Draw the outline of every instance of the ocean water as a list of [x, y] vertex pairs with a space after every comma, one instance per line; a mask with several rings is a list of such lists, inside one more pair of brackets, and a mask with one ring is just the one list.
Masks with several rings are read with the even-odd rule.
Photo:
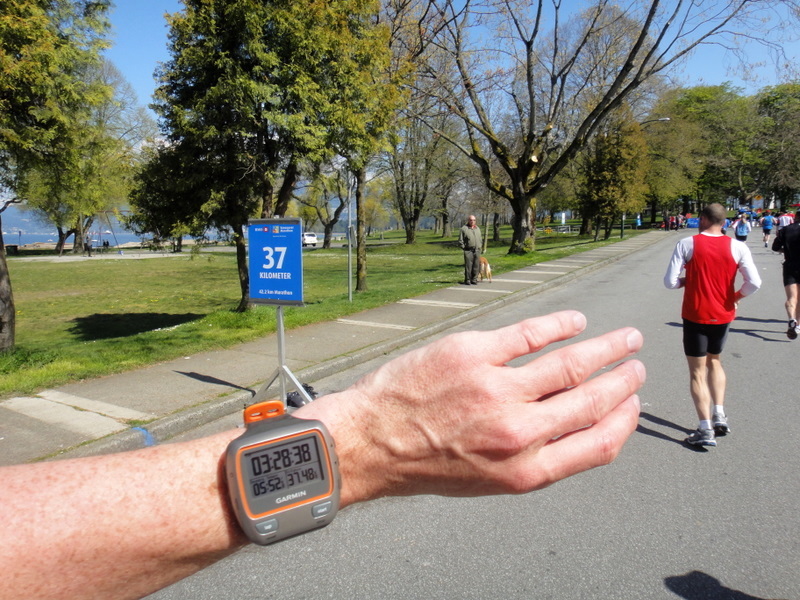
[[[36, 244], [55, 244], [58, 239], [56, 228], [51, 224], [42, 222], [35, 213], [15, 205], [11, 205], [0, 214], [4, 244], [22, 246]], [[87, 235], [94, 246], [101, 246], [106, 239], [112, 247], [133, 242], [140, 243], [142, 238], [122, 226], [113, 214], [109, 214], [97, 218], [94, 225]], [[74, 238], [70, 237], [67, 241], [68, 246], [72, 245]]]
[[[3, 231], [3, 241], [5, 245], [9, 245], [30, 246], [36, 244], [55, 244], [58, 240], [57, 232], [45, 233], [24, 233], [20, 231]], [[113, 232], [109, 233], [101, 232], [92, 232], [91, 238], [93, 247], [101, 246], [106, 239], [111, 247], [132, 243], [141, 243], [143, 238], [129, 232]], [[71, 248], [74, 240], [71, 236], [66, 240], [67, 247]]]

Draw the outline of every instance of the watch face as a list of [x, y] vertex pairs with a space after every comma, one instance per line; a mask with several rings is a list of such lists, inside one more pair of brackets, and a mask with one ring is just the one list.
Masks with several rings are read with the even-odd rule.
[[314, 501], [332, 492], [333, 484], [330, 473], [329, 458], [324, 448], [324, 441], [318, 432], [307, 431], [279, 439], [243, 447], [239, 452], [238, 465], [240, 489], [248, 515], [252, 518], [257, 518], [273, 512]]
[[284, 414], [280, 401], [253, 405], [245, 410], [246, 432], [230, 443], [226, 453], [226, 472], [232, 508], [243, 531], [251, 541], [264, 545], [327, 526], [338, 512], [341, 484], [333, 440], [322, 422], [296, 418]]

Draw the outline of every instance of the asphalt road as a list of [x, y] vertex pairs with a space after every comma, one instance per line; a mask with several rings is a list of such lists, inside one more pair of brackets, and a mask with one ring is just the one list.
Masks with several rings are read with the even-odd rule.
[[[613, 465], [565, 480], [545, 490], [523, 496], [456, 499], [429, 496], [384, 500], [345, 509], [329, 528], [266, 548], [251, 546], [208, 569], [150, 597], [155, 600], [236, 598], [449, 599], [525, 598], [534, 599], [619, 599], [756, 600], [800, 598], [798, 437], [794, 431], [800, 421], [794, 373], [800, 341], [790, 342], [786, 339], [779, 257], [758, 245], [755, 231], [749, 244], [765, 283], [761, 291], [742, 302], [723, 357], [728, 377], [727, 409], [733, 433], [705, 452], [688, 449], [681, 441], [697, 424], [688, 391], [686, 363], [681, 350], [679, 316], [681, 292], [666, 290], [661, 281], [676, 235], [559, 288], [503, 308], [453, 330], [488, 329], [567, 307], [582, 310], [590, 322], [585, 337], [626, 325], [638, 326], [647, 340], [640, 356], [648, 369], [648, 381], [640, 393], [643, 409], [639, 427]], [[320, 392], [342, 389], [390, 355], [314, 384]], [[210, 425], [206, 430], [230, 425], [230, 420]]]

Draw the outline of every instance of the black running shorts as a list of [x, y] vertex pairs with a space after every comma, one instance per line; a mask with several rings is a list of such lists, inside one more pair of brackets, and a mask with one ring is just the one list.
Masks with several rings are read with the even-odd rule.
[[730, 323], [720, 324], [701, 324], [683, 319], [683, 338], [684, 352], [686, 356], [695, 357], [704, 357], [708, 354], [717, 355], [721, 354], [725, 344]]
[[784, 286], [791, 285], [800, 284], [800, 273], [791, 265], [784, 261], [783, 266], [783, 282]]

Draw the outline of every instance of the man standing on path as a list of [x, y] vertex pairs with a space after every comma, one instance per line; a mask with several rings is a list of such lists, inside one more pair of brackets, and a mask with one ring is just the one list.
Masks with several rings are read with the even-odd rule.
[[798, 300], [800, 285], [800, 211], [797, 212], [793, 223], [782, 228], [777, 234], [772, 246], [773, 252], [782, 252], [784, 257], [783, 268], [783, 280], [786, 296], [785, 308], [789, 320], [787, 332], [787, 337], [791, 340], [797, 339], [800, 328], [797, 323], [800, 319], [800, 308], [798, 304]]
[[[734, 319], [738, 302], [744, 297], [756, 291], [762, 283], [748, 247], [744, 243], [722, 234], [722, 229], [726, 216], [725, 208], [715, 202], [700, 210], [699, 234], [684, 238], [677, 244], [664, 278], [665, 287], [672, 289], [685, 288], [682, 308], [684, 352], [687, 358], [690, 376], [690, 390], [699, 420], [698, 429], [685, 439], [686, 443], [697, 446], [716, 446], [716, 436], [730, 433], [724, 409], [726, 378], [720, 359], [730, 324]], [[742, 273], [745, 282], [737, 292], [734, 287], [737, 271]], [[684, 266], [686, 270], [684, 277], [679, 277]]]
[[464, 257], [464, 268], [465, 272], [464, 285], [477, 285], [480, 268], [480, 259], [482, 244], [481, 232], [476, 223], [476, 219], [474, 215], [469, 215], [467, 224], [462, 227], [460, 232], [458, 244], [463, 251]]

